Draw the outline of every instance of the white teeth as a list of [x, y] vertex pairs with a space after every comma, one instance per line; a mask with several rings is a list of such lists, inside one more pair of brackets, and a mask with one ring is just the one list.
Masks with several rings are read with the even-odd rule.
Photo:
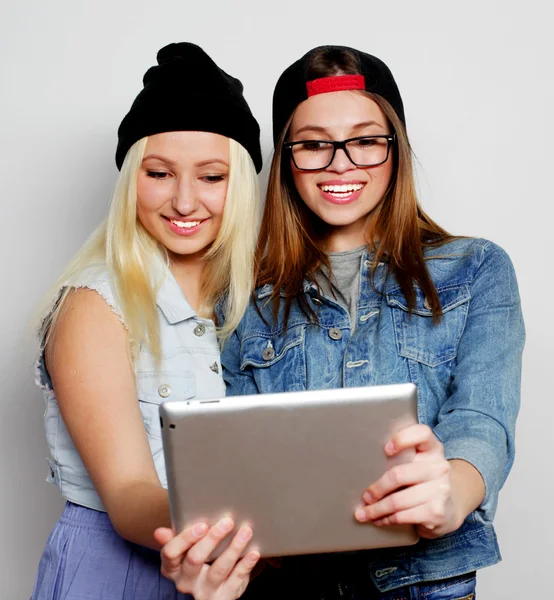
[[324, 192], [335, 193], [352, 193], [360, 190], [363, 188], [363, 184], [344, 184], [342, 185], [321, 185], [320, 187]]
[[182, 222], [184, 221], [171, 220], [171, 222], [180, 228], [191, 228], [196, 226], [199, 225], [201, 221], [192, 221]]

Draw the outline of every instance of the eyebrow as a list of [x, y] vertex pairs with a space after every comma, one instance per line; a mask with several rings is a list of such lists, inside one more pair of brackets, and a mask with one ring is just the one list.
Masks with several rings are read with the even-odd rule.
[[[327, 128], [315, 125], [308, 124], [297, 131], [296, 135], [306, 131], [311, 131], [321, 133], [328, 133]], [[372, 126], [376, 126], [382, 129], [385, 129], [381, 124], [373, 120], [362, 122], [351, 127], [352, 130], [363, 129]]]
[[196, 167], [200, 167], [209, 165], [214, 164], [220, 164], [224, 166], [228, 167], [228, 163], [222, 159], [210, 159], [196, 163], [195, 164]]
[[[228, 168], [228, 163], [222, 159], [212, 158], [214, 159], [209, 159], [195, 163], [195, 167], [201, 167], [213, 164], [220, 164]], [[163, 156], [155, 154], [149, 154], [143, 158], [143, 163], [147, 160], [154, 159], [159, 160], [173, 166], [177, 163]]]

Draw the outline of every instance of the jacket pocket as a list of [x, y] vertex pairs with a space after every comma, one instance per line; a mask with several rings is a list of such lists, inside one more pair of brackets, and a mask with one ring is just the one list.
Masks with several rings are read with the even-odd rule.
[[142, 416], [146, 430], [149, 436], [156, 437], [161, 437], [161, 429], [159, 417], [159, 405], [168, 400], [184, 400], [192, 398], [196, 395], [196, 381], [193, 373], [173, 372], [138, 372], [136, 376], [137, 395]]
[[407, 302], [400, 290], [394, 290], [386, 294], [386, 301], [392, 312], [399, 356], [414, 360], [431, 367], [435, 367], [441, 364], [452, 360], [456, 357], [458, 345], [465, 326], [471, 295], [467, 284], [458, 284], [438, 288], [437, 291], [442, 308], [443, 314], [439, 323], [434, 323], [431, 310], [425, 298], [420, 290], [416, 288], [416, 303], [411, 315], [408, 311]]
[[250, 370], [255, 378], [260, 393], [301, 390], [306, 389], [306, 370], [304, 349], [305, 325], [292, 326], [283, 334], [256, 331], [244, 336], [241, 346], [241, 371]]

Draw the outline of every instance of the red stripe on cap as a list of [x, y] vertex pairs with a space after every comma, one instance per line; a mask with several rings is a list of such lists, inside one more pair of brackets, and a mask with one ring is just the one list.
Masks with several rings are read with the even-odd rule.
[[365, 79], [363, 75], [337, 75], [339, 76], [334, 76], [316, 79], [306, 83], [307, 91], [309, 97], [319, 94], [338, 91], [348, 90], [365, 89]]

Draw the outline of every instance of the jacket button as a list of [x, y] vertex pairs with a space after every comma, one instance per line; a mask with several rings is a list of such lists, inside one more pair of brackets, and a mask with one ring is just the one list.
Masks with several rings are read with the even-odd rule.
[[431, 310], [432, 307], [431, 306], [428, 299], [426, 298], [425, 297], [423, 304], [424, 308], [428, 309], [426, 310]]
[[166, 398], [170, 396], [172, 391], [170, 386], [166, 384], [163, 384], [159, 386], [158, 391], [159, 395], [163, 398]]
[[217, 362], [217, 361], [210, 365], [210, 369], [215, 373], [218, 374], [219, 372], [219, 366]]
[[194, 332], [194, 334], [199, 337], [203, 336], [205, 333], [206, 329], [205, 325], [201, 324], [199, 324], [195, 327]]
[[340, 340], [342, 337], [342, 331], [338, 328], [331, 328], [328, 333], [329, 337], [334, 340]]
[[275, 351], [273, 347], [268, 347], [264, 349], [262, 353], [262, 357], [265, 361], [269, 361], [273, 359], [275, 355]]

